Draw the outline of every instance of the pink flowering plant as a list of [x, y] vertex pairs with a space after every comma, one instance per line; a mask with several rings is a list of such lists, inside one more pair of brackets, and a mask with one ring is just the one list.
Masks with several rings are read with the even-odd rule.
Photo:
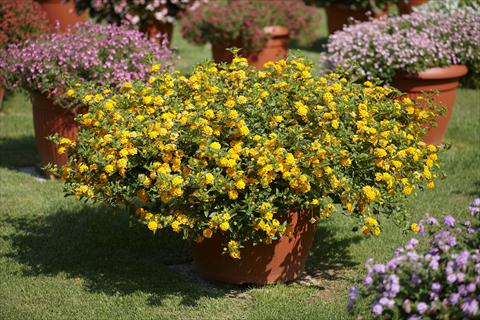
[[412, 13], [414, 14], [375, 20], [350, 26], [330, 37], [327, 47], [327, 62], [331, 67], [340, 66], [356, 72], [368, 78], [378, 78], [389, 82], [399, 73], [417, 73], [430, 68], [448, 66], [454, 64], [465, 64], [473, 74], [479, 74], [480, 70], [480, 19], [480, 15], [457, 13], [450, 15], [444, 15], [440, 13]]
[[137, 31], [111, 25], [89, 24], [79, 25], [77, 32], [45, 34], [33, 41], [27, 41], [19, 45], [10, 45], [7, 49], [0, 51], [0, 75], [4, 77], [8, 85], [14, 87], [21, 87], [29, 91], [42, 92], [64, 102], [74, 93], [69, 88], [79, 83], [105, 87], [134, 80], [145, 80], [152, 65], [156, 64], [169, 65], [171, 57], [171, 53], [165, 42], [160, 46], [152, 40], [148, 40], [143, 34]]
[[[470, 221], [458, 222], [450, 215], [445, 216], [442, 223], [430, 216], [425, 216], [419, 224], [413, 225], [413, 229], [419, 233], [420, 237], [415, 237], [409, 240], [405, 246], [395, 250], [393, 259], [384, 264], [374, 264], [370, 258], [366, 264], [368, 271], [361, 288], [354, 287], [350, 288], [348, 308], [353, 312], [367, 316], [372, 315], [382, 318], [407, 319], [411, 320], [430, 319], [478, 319], [480, 312], [480, 227], [479, 219], [480, 199], [475, 199], [470, 206], [470, 211], [475, 222]], [[371, 308], [362, 310], [360, 301], [366, 302]]]
[[13, 0], [2, 0], [0, 3], [0, 47], [4, 47], [12, 43], [18, 43], [35, 36], [48, 30], [48, 21], [45, 15], [41, 10], [40, 5], [32, 0], [25, 0], [21, 1]]
[[380, 12], [386, 9], [388, 4], [397, 3], [407, 0], [308, 0], [307, 3], [315, 4], [322, 7], [326, 7], [334, 5], [340, 5], [347, 6], [353, 9], [363, 9], [375, 11]]
[[263, 29], [267, 26], [278, 25], [289, 28], [290, 38], [300, 38], [306, 41], [314, 34], [315, 25], [320, 19], [317, 9], [307, 6], [299, 0], [285, 1], [274, 0], [268, 1], [244, 0], [223, 0], [219, 1], [213, 1], [186, 12], [181, 19], [181, 31], [184, 38], [196, 44], [215, 43], [228, 45], [240, 42], [245, 50], [259, 50], [268, 36]]
[[200, 3], [206, 2], [209, 0], [128, 0], [90, 0], [86, 1], [82, 0], [75, 0], [77, 11], [82, 12], [88, 9], [91, 16], [101, 20], [105, 20], [111, 23], [120, 24], [127, 24], [137, 26], [141, 28], [155, 22], [173, 22], [178, 13], [186, 9], [191, 6], [196, 6]]

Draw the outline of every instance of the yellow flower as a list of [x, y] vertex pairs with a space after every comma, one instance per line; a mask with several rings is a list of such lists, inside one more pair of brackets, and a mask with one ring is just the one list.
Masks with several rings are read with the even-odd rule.
[[235, 190], [230, 190], [229, 192], [228, 190], [228, 195], [229, 199], [234, 200], [236, 200], [238, 197], [238, 192]]
[[58, 150], [58, 154], [64, 154], [66, 150], [66, 148], [64, 147], [59, 147]]
[[205, 238], [211, 238], [213, 234], [213, 231], [211, 229], [207, 228], [208, 229], [204, 229], [202, 233]]
[[114, 166], [110, 164], [109, 164], [104, 167], [104, 171], [107, 173], [110, 173], [114, 171]]
[[223, 221], [225, 222], [222, 222], [219, 226], [222, 231], [226, 231], [228, 230], [230, 226], [228, 221]]
[[377, 197], [378, 191], [375, 187], [368, 186], [364, 186], [362, 189], [364, 194], [366, 197], [368, 202], [372, 202]]
[[213, 183], [215, 179], [215, 178], [212, 173], [207, 173], [205, 176], [205, 183], [208, 184], [213, 184]]
[[246, 185], [244, 180], [242, 179], [238, 179], [240, 180], [236, 181], [235, 186], [236, 188], [241, 190], [245, 188]]
[[420, 230], [420, 226], [416, 223], [412, 223], [410, 227], [410, 230], [415, 233], [418, 233]]
[[183, 182], [184, 181], [182, 177], [178, 176], [177, 176], [173, 179], [172, 180], [172, 185], [175, 186], [181, 185]]
[[375, 227], [379, 224], [378, 223], [376, 219], [371, 217], [367, 217], [365, 220], [365, 224], [371, 227]]
[[339, 121], [335, 119], [336, 120], [332, 120], [331, 124], [334, 129], [338, 129], [339, 125]]
[[240, 96], [237, 98], [237, 102], [240, 104], [244, 104], [248, 101], [246, 97], [242, 96]]
[[370, 230], [367, 226], [363, 226], [362, 229], [362, 233], [366, 235], [370, 234]]
[[152, 73], [159, 71], [161, 67], [161, 65], [157, 64], [156, 64], [152, 66], [149, 72]]
[[68, 89], [66, 93], [67, 97], [72, 97], [75, 93], [76, 92], [72, 89]]
[[380, 228], [379, 227], [375, 227], [373, 230], [373, 234], [376, 236], [378, 236], [381, 232]]
[[150, 221], [150, 223], [149, 221], [147, 225], [148, 229], [151, 229], [149, 230], [153, 231], [157, 230], [158, 226], [158, 223], [155, 221]]

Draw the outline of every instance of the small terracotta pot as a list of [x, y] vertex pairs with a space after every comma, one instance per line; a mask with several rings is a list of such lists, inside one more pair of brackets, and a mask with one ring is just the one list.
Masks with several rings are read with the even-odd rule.
[[75, 4], [72, 0], [65, 2], [62, 0], [41, 0], [40, 4], [44, 12], [45, 12], [50, 23], [51, 29], [52, 31], [56, 31], [56, 25], [58, 20], [59, 26], [59, 32], [66, 32], [70, 28], [74, 27], [77, 23], [81, 23], [86, 21], [88, 17], [88, 12], [81, 13], [83, 14], [79, 16], [75, 10]]
[[316, 229], [316, 224], [310, 222], [313, 213], [307, 211], [290, 211], [288, 218], [288, 223], [294, 230], [291, 238], [285, 236], [275, 241], [271, 244], [261, 244], [254, 246], [248, 241], [240, 251], [241, 259], [235, 259], [226, 254], [222, 254], [225, 238], [216, 233], [212, 238], [193, 245], [193, 257], [196, 268], [204, 277], [210, 280], [236, 284], [270, 284], [278, 282], [287, 282], [295, 279], [303, 273], [305, 264], [313, 241]]
[[441, 68], [431, 68], [417, 74], [400, 74], [395, 77], [392, 86], [405, 93], [405, 95], [413, 99], [423, 95], [421, 92], [438, 91], [440, 95], [433, 95], [432, 100], [447, 107], [446, 113], [442, 116], [436, 117], [437, 126], [429, 130], [423, 140], [427, 143], [437, 145], [441, 144], [443, 138], [446, 131], [453, 111], [456, 93], [457, 88], [459, 84], [460, 78], [467, 74], [468, 70], [466, 66], [462, 65], [452, 65], [452, 66]]
[[[248, 59], [249, 64], [259, 69], [263, 68], [264, 64], [269, 61], [277, 61], [286, 58], [288, 53], [289, 32], [287, 28], [280, 26], [268, 26], [264, 28], [264, 32], [268, 34], [270, 38], [266, 40], [261, 50], [257, 52], [244, 52], [244, 50], [240, 51], [240, 55]], [[225, 62], [230, 63], [233, 58], [233, 54], [225, 49], [234, 47], [241, 48], [245, 46], [238, 40], [233, 43], [227, 45], [221, 44], [212, 44], [212, 56], [214, 61], [218, 63]]]
[[401, 0], [399, 4], [398, 5], [399, 13], [402, 14], [408, 14], [413, 12], [413, 7], [422, 5], [423, 4], [429, 1], [427, 0], [407, 0], [409, 1], [405, 3], [404, 0]]
[[72, 140], [77, 140], [78, 125], [74, 119], [75, 115], [71, 110], [63, 108], [54, 104], [52, 100], [48, 98], [44, 95], [36, 92], [32, 92], [31, 96], [33, 111], [33, 120], [37, 147], [41, 164], [42, 167], [50, 163], [62, 166], [66, 164], [68, 159], [66, 154], [58, 154], [58, 149], [56, 145], [48, 140], [47, 137], [53, 135], [58, 134], [62, 137], [66, 137]]
[[[326, 7], [327, 21], [329, 34], [332, 34], [338, 31], [343, 29], [344, 25], [347, 25], [351, 23], [350, 18], [352, 18], [356, 21], [368, 21], [370, 16], [373, 18], [379, 18], [387, 15], [388, 7], [385, 8], [382, 12], [378, 13], [363, 9], [357, 10], [353, 9], [349, 6], [340, 4], [337, 4]], [[367, 13], [371, 12], [371, 16]]]
[[168, 42], [168, 44], [169, 48], [171, 43], [173, 32], [173, 24], [168, 22], [162, 22], [156, 21], [152, 23], [139, 30], [146, 34], [148, 38], [152, 38], [156, 39], [156, 38], [158, 34], [163, 34], [167, 36]]

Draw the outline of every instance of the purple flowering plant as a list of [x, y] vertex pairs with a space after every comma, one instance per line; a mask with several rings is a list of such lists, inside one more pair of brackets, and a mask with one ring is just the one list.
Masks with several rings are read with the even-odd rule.
[[[475, 199], [470, 206], [470, 211], [473, 216], [472, 221], [459, 222], [451, 215], [445, 216], [441, 222], [432, 216], [426, 215], [419, 223], [419, 237], [415, 237], [409, 240], [404, 247], [394, 249], [394, 258], [384, 264], [374, 263], [372, 259], [367, 260], [366, 266], [368, 271], [361, 288], [353, 287], [349, 289], [349, 302], [347, 307], [353, 312], [359, 314], [372, 315], [383, 318], [407, 319], [411, 320], [420, 319], [472, 319], [480, 316], [480, 199]], [[365, 301], [369, 309], [362, 308], [366, 304], [359, 301]]]
[[30, 40], [18, 45], [11, 45], [4, 50], [0, 51], [0, 75], [4, 77], [9, 87], [20, 87], [29, 91], [41, 92], [50, 96], [62, 105], [69, 101], [68, 94], [68, 89], [79, 84], [104, 87], [117, 86], [127, 81], [147, 79], [152, 65], [160, 64], [167, 68], [171, 63], [172, 54], [168, 47], [165, 38], [161, 46], [153, 40], [149, 40], [140, 32], [117, 26], [87, 23], [79, 26], [75, 32], [45, 34], [35, 40]]
[[480, 73], [480, 21], [480, 15], [470, 14], [460, 12], [449, 15], [433, 13], [415, 13], [400, 16], [374, 20], [349, 26], [331, 36], [327, 45], [327, 64], [334, 68], [340, 66], [370, 79], [376, 78], [389, 82], [399, 73], [417, 73], [433, 67], [442, 67], [454, 64], [465, 64], [474, 75]]
[[201, 3], [207, 2], [208, 0], [118, 0], [75, 0], [76, 8], [78, 12], [89, 11], [90, 16], [113, 23], [120, 24], [126, 24], [136, 26], [143, 28], [147, 25], [156, 22], [173, 22], [178, 13], [188, 8], [197, 6]]

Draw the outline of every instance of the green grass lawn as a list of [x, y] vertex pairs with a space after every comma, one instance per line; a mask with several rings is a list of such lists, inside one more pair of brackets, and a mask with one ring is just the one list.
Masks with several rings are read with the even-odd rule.
[[[18, 171], [18, 167], [33, 166], [37, 163], [30, 102], [23, 93], [9, 96], [0, 115], [0, 319], [346, 319], [350, 318], [345, 309], [348, 287], [361, 279], [364, 271], [363, 263], [370, 256], [382, 262], [391, 256], [392, 249], [404, 243], [408, 237], [391, 222], [384, 222], [384, 231], [379, 238], [367, 238], [351, 231], [351, 225], [338, 215], [319, 225], [314, 246], [307, 267], [308, 275], [300, 281], [287, 285], [282, 284], [262, 287], [239, 287], [208, 283], [197, 276], [191, 266], [190, 246], [173, 233], [158, 233], [155, 237], [142, 226], [129, 226], [127, 213], [98, 206], [85, 205], [63, 196], [61, 183], [56, 181], [39, 181], [32, 176]], [[460, 218], [468, 216], [466, 208], [473, 198], [480, 195], [480, 91], [461, 89], [458, 93], [455, 112], [445, 140], [453, 146], [440, 156], [447, 176], [438, 181], [436, 190], [417, 193], [409, 202], [408, 209], [417, 219], [427, 212], [440, 216], [448, 213]], [[176, 32], [173, 42], [182, 58], [176, 65], [184, 72], [194, 63], [202, 61], [210, 56], [209, 47], [187, 45]], [[302, 49], [307, 56], [317, 59], [324, 40], [320, 39], [313, 49]]]

